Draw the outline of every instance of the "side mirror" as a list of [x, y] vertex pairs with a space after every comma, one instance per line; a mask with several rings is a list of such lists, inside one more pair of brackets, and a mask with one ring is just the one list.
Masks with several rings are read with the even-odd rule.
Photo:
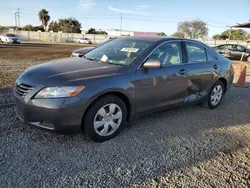
[[159, 68], [163, 67], [161, 66], [161, 62], [157, 59], [150, 59], [146, 61], [143, 65], [143, 67], [147, 69]]

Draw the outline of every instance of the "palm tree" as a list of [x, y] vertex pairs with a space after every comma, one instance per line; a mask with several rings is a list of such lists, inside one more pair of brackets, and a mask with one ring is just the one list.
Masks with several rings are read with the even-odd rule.
[[50, 12], [45, 9], [41, 9], [43, 10], [40, 10], [38, 16], [39, 16], [39, 20], [42, 21], [42, 25], [43, 25], [45, 31], [47, 31], [47, 26], [50, 19], [50, 17], [48, 13]]

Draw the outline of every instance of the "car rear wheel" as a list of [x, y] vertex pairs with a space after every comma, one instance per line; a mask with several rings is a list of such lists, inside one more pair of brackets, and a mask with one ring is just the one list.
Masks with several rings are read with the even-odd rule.
[[126, 120], [127, 116], [127, 110], [126, 106], [123, 101], [123, 100], [116, 96], [112, 95], [108, 95], [99, 99], [93, 103], [87, 111], [83, 121], [84, 131], [87, 136], [94, 141], [98, 142], [102, 142], [110, 139], [117, 135], [118, 133], [122, 128]]
[[213, 86], [209, 92], [203, 104], [204, 106], [208, 108], [213, 109], [219, 106], [223, 97], [225, 89], [225, 87], [223, 83], [221, 82], [223, 81], [218, 80]]

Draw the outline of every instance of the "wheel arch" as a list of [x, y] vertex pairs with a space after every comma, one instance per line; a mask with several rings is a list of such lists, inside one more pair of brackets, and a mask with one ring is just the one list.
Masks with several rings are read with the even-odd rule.
[[225, 89], [224, 92], [224, 94], [227, 90], [227, 84], [228, 84], [226, 79], [222, 77], [221, 77], [216, 81], [220, 80], [223, 84]]
[[82, 123], [81, 123], [83, 126], [83, 121], [85, 117], [86, 113], [91, 106], [92, 106], [94, 102], [103, 97], [109, 95], [113, 95], [119, 97], [121, 99], [122, 99], [126, 106], [127, 110], [127, 116], [126, 120], [128, 123], [131, 119], [133, 115], [134, 110], [133, 109], [133, 105], [130, 98], [124, 93], [123, 92], [118, 90], [113, 90], [115, 91], [107, 91], [97, 95], [97, 97], [96, 95], [92, 101], [91, 99], [91, 101], [88, 105], [84, 112], [82, 119]]

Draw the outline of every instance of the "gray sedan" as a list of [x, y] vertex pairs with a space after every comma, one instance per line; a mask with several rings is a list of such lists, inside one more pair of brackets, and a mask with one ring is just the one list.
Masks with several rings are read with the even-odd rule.
[[214, 49], [219, 53], [230, 59], [237, 60], [242, 60], [240, 59], [250, 62], [250, 49], [245, 47], [241, 45], [231, 44], [222, 44], [224, 45], [215, 46]]
[[97, 47], [84, 55], [83, 58], [73, 58], [61, 59], [29, 68], [18, 78], [13, 88], [15, 99], [15, 106], [18, 117], [25, 122], [30, 125], [53, 131], [82, 131], [93, 140], [100, 142], [113, 138], [123, 127], [135, 117], [142, 114], [189, 103], [201, 103], [208, 108], [213, 109], [219, 106], [224, 95], [231, 85], [233, 80], [233, 70], [231, 61], [225, 58], [208, 46], [200, 42], [181, 38], [151, 37], [126, 37], [114, 40]]

